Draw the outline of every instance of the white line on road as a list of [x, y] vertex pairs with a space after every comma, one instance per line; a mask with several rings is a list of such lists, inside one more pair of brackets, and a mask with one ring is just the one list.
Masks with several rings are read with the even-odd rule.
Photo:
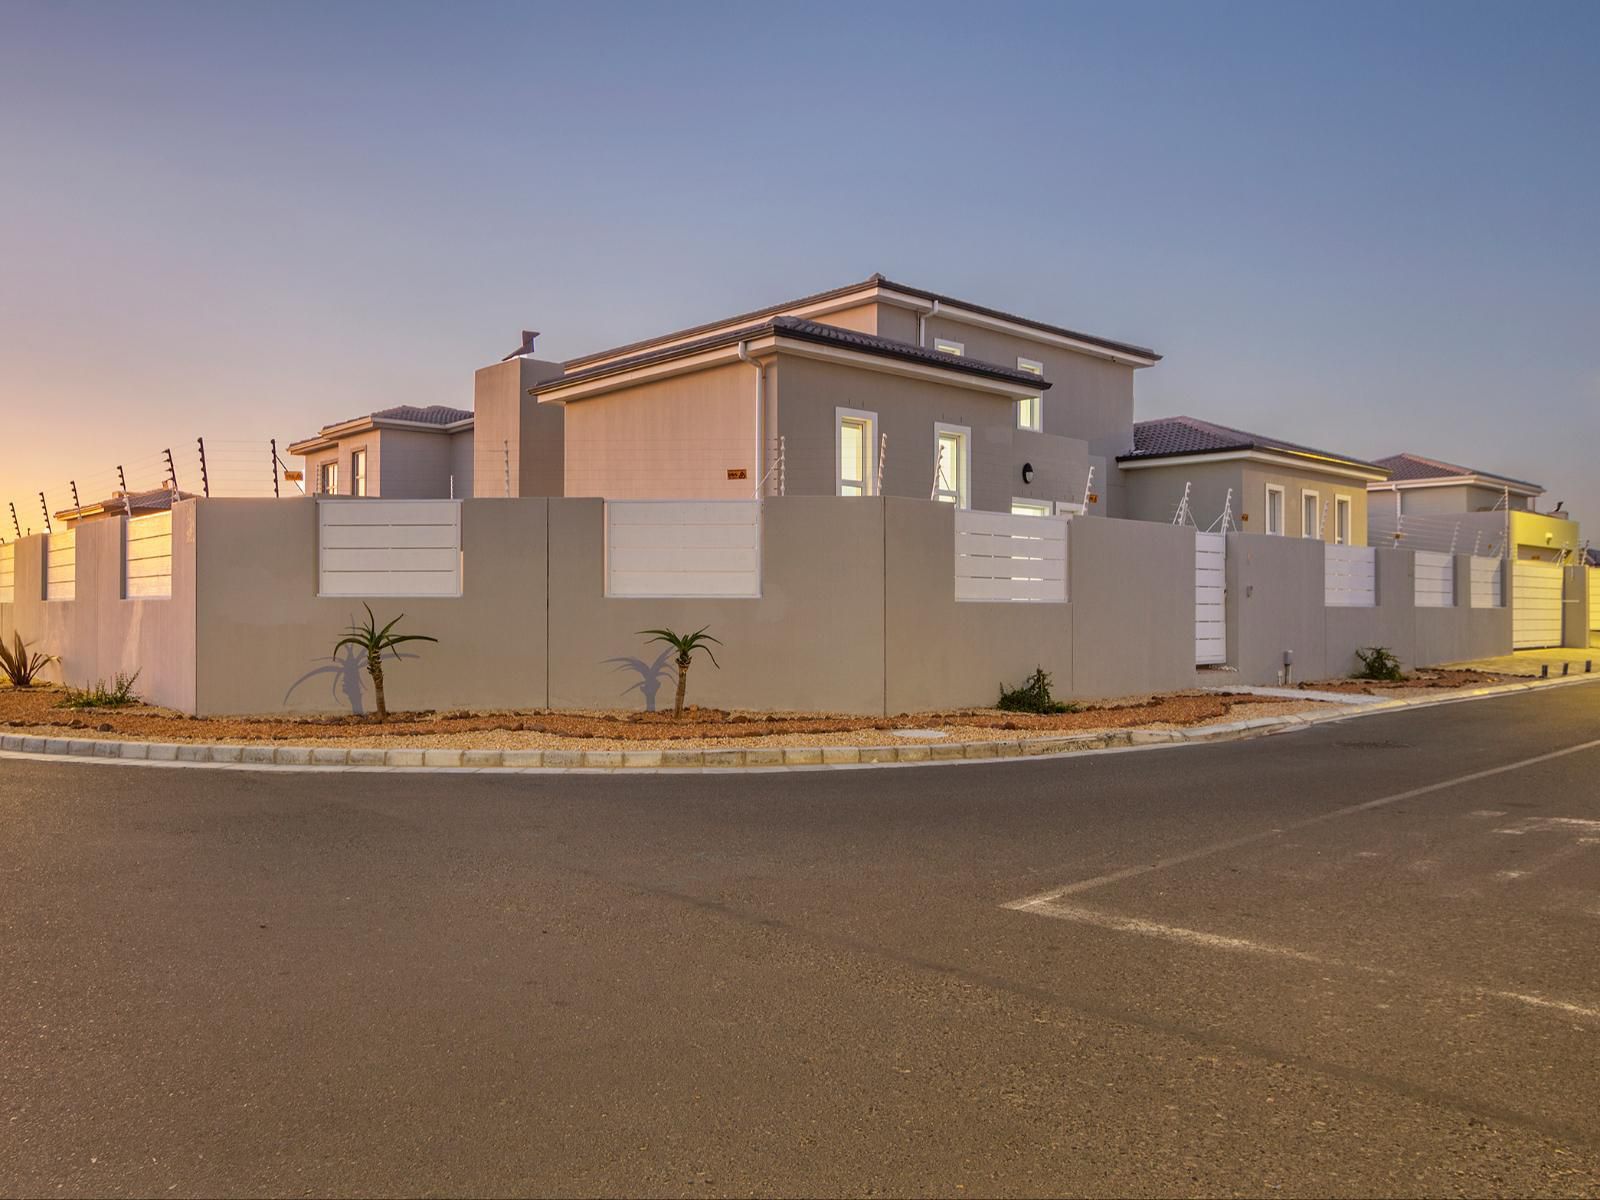
[[1378, 808], [1600, 747], [1600, 738], [1559, 750], [1337, 809], [1286, 825], [1215, 843], [1146, 864], [1127, 867], [1009, 903], [1003, 907], [1024, 910], [1130, 878], [1169, 868], [1280, 836], [1285, 833]]
[[1497, 999], [1593, 1020], [1600, 1020], [1600, 1009], [1538, 995], [1479, 986], [1328, 957], [1288, 947], [1163, 924], [1139, 918], [1108, 913], [1084, 907], [1040, 901], [1025, 905], [1015, 904], [1006, 907], [1024, 909], [1035, 914], [1119, 932], [1155, 938], [1220, 951], [1249, 954], [1382, 976], [1403, 981], [1412, 981], [1474, 997]]

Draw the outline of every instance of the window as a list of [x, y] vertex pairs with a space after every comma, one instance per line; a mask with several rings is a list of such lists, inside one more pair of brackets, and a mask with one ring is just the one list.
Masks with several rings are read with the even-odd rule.
[[956, 341], [936, 338], [934, 342], [934, 349], [939, 352], [956, 356], [964, 356], [964, 344]]
[[878, 440], [876, 436], [877, 417], [875, 413], [844, 408], [836, 408], [836, 423], [837, 494], [841, 496], [871, 496], [877, 491], [874, 473]]
[[1013, 498], [1011, 505], [1011, 514], [1022, 516], [1036, 516], [1047, 517], [1053, 515], [1053, 503], [1046, 501], [1037, 501], [1018, 498]]
[[336, 495], [338, 484], [338, 464], [335, 460], [319, 465], [318, 493], [324, 495]]
[[1341, 545], [1352, 545], [1352, 499], [1348, 496], [1340, 495], [1335, 498], [1335, 528], [1336, 542]]
[[1266, 523], [1265, 534], [1282, 536], [1285, 532], [1284, 519], [1285, 492], [1281, 486], [1267, 485], [1265, 494], [1266, 510]]
[[367, 496], [366, 469], [366, 450], [362, 449], [354, 452], [351, 457], [352, 476], [351, 496]]
[[935, 474], [932, 498], [965, 509], [970, 507], [970, 428], [935, 422]]
[[1302, 507], [1302, 537], [1320, 539], [1322, 535], [1320, 524], [1320, 496], [1318, 492], [1304, 489], [1301, 491]]
[[[1017, 429], [1039, 431], [1042, 427], [1042, 394], [1025, 398], [1017, 401]], [[1019, 357], [1017, 361], [1017, 369], [1043, 377], [1043, 364], [1038, 361]]]

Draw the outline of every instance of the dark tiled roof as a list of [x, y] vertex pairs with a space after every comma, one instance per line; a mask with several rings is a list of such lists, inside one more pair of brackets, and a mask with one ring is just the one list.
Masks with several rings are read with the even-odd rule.
[[565, 365], [580, 370], [587, 364], [597, 359], [644, 350], [659, 343], [709, 332], [733, 324], [752, 324], [794, 308], [825, 301], [873, 286], [889, 289], [1072, 339], [1118, 352], [1159, 362], [1161, 355], [1147, 348], [1091, 335], [963, 301], [946, 295], [891, 281], [878, 272], [865, 280], [730, 317], [571, 359]]
[[1402, 453], [1377, 460], [1377, 464], [1389, 470], [1391, 480], [1397, 482], [1451, 478], [1477, 477], [1544, 491], [1543, 487], [1539, 484], [1432, 459], [1409, 453]]
[[922, 348], [912, 344], [790, 316], [778, 316], [762, 323], [731, 330], [696, 341], [684, 343], [609, 362], [540, 383], [529, 390], [534, 393], [552, 390], [572, 383], [600, 377], [765, 336], [774, 335], [920, 363], [965, 374], [1001, 380], [1043, 390], [1052, 386], [1034, 374], [984, 361]]
[[376, 420], [384, 419], [443, 426], [473, 418], [474, 412], [443, 405], [433, 405], [425, 407], [402, 405], [371, 413], [372, 418]]
[[1383, 474], [1385, 469], [1378, 464], [1220, 425], [1185, 416], [1137, 422], [1134, 427], [1135, 443], [1133, 452], [1118, 456], [1119, 462], [1179, 456], [1257, 450], [1330, 461], [1336, 464]]

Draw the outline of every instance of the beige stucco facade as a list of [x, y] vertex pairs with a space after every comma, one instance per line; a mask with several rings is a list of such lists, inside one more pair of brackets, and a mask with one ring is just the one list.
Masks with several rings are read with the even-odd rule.
[[562, 374], [559, 363], [519, 356], [479, 369], [474, 376], [474, 424], [473, 495], [488, 497], [560, 496], [564, 494], [564, 421], [560, 406], [541, 406], [528, 391], [531, 386]]
[[1336, 504], [1341, 498], [1349, 501], [1352, 545], [1368, 544], [1366, 479], [1352, 475], [1242, 457], [1218, 457], [1210, 462], [1198, 456], [1181, 462], [1151, 459], [1136, 467], [1124, 466], [1119, 472], [1123, 480], [1125, 516], [1135, 520], [1172, 522], [1188, 483], [1190, 490], [1190, 512], [1199, 528], [1210, 528], [1220, 517], [1231, 496], [1231, 513], [1235, 528], [1255, 534], [1265, 534], [1268, 488], [1282, 490], [1285, 525], [1281, 535], [1293, 538], [1319, 537], [1316, 525], [1307, 528], [1305, 504], [1315, 503], [1321, 541], [1336, 542]]

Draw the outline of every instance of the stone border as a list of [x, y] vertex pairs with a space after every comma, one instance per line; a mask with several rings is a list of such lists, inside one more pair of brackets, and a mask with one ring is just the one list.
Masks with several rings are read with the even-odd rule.
[[352, 748], [225, 744], [129, 742], [106, 739], [72, 739], [0, 734], [0, 753], [71, 757], [124, 763], [227, 766], [257, 769], [482, 770], [592, 771], [697, 769], [701, 770], [815, 768], [942, 763], [1066, 755], [1094, 751], [1231, 741], [1408, 708], [1417, 708], [1599, 681], [1600, 675], [1585, 675], [1477, 688], [1437, 697], [1369, 701], [1354, 711], [1285, 715], [1177, 730], [1129, 729], [1063, 736], [974, 742], [942, 742], [880, 746], [771, 747], [645, 750], [484, 750], [441, 748]]

